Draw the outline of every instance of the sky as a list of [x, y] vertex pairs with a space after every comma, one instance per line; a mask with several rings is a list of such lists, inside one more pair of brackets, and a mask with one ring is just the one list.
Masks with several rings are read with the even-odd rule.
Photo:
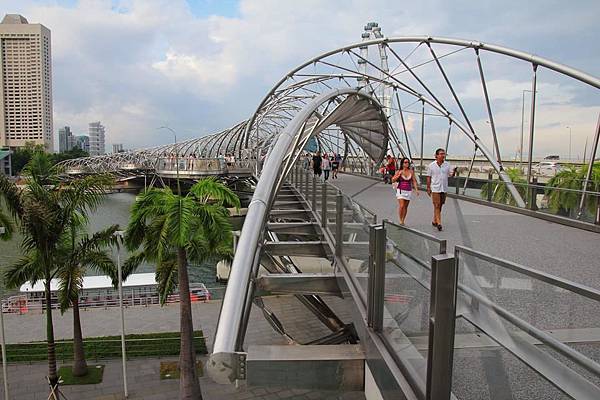
[[[466, 1], [424, 0], [417, 2], [386, 1], [260, 0], [0, 0], [0, 11], [23, 14], [31, 23], [42, 23], [52, 31], [53, 86], [55, 142], [59, 127], [69, 125], [75, 134], [87, 133], [87, 122], [100, 120], [107, 128], [107, 151], [113, 143], [123, 143], [126, 148], [138, 148], [173, 142], [173, 135], [159, 126], [168, 126], [177, 131], [178, 140], [197, 137], [224, 129], [250, 116], [264, 96], [281, 77], [294, 67], [323, 52], [359, 41], [365, 22], [377, 21], [387, 36], [426, 35], [462, 38], [498, 44], [536, 54], [600, 77], [600, 27], [597, 22], [600, 6], [597, 0], [559, 1]], [[600, 104], [596, 89], [583, 96], [569, 95], [569, 87], [548, 83], [544, 92], [555, 95], [563, 101], [547, 113], [564, 117], [552, 123], [562, 139], [571, 125], [573, 148], [580, 152], [586, 139], [590, 140]], [[512, 119], [521, 102], [518, 90], [505, 96], [505, 101], [512, 102], [498, 118]], [[555, 149], [557, 140], [548, 133], [548, 138], [541, 137], [537, 152], [565, 152], [563, 147]], [[497, 93], [515, 83], [498, 79]], [[471, 89], [466, 81], [461, 90], [466, 96]]]

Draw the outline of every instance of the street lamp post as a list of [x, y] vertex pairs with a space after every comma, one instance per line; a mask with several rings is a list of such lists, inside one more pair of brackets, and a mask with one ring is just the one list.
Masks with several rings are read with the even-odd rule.
[[180, 197], [181, 193], [180, 185], [179, 172], [179, 157], [177, 144], [177, 140], [176, 131], [171, 128], [167, 126], [162, 126], [157, 129], [166, 129], [172, 132], [174, 136], [175, 146], [176, 166], [176, 176], [177, 182], [178, 194]]
[[[126, 357], [125, 334], [125, 324], [123, 304], [122, 276], [122, 270], [120, 256], [119, 252], [120, 248], [117, 244], [117, 265], [118, 281], [119, 303], [121, 323], [121, 336], [122, 358], [123, 379], [124, 389], [124, 397], [128, 399], [127, 373], [126, 366]], [[117, 231], [113, 234], [117, 239], [117, 241], [123, 241], [124, 231]]]
[[568, 158], [570, 162], [571, 160], [571, 154], [572, 132], [572, 128], [569, 126], [567, 126], [565, 127], [569, 129], [569, 143]]
[[[4, 395], [4, 399], [9, 399], [7, 372], [6, 347], [5, 332], [3, 315], [2, 304], [1, 305], [2, 292], [0, 292], [0, 319], [1, 341], [1, 349], [2, 357], [3, 373]], [[0, 235], [6, 233], [6, 229], [4, 226], [0, 226]]]

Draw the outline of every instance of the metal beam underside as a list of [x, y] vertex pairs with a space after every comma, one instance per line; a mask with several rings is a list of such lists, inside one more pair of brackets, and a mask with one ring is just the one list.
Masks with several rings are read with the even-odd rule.
[[301, 294], [306, 295], [311, 294], [336, 296], [341, 297], [341, 292], [334, 274], [323, 274], [304, 273], [300, 274], [267, 274], [258, 278], [257, 283], [257, 292], [254, 296], [261, 296], [273, 294]]

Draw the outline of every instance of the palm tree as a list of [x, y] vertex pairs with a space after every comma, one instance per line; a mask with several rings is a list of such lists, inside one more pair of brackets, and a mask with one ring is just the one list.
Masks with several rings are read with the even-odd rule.
[[186, 196], [174, 194], [169, 188], [148, 190], [139, 197], [133, 207], [130, 221], [126, 231], [125, 243], [130, 251], [137, 251], [125, 262], [123, 273], [126, 278], [142, 261], [156, 263], [156, 274], [162, 304], [175, 287], [179, 286], [180, 308], [180, 399], [193, 400], [202, 399], [200, 387], [196, 371], [195, 354], [193, 342], [193, 326], [188, 274], [188, 259], [198, 263], [216, 256], [230, 255], [232, 235], [227, 206], [240, 207], [239, 199], [229, 188], [213, 179], [205, 179], [193, 185]]
[[[484, 199], [488, 198], [489, 191], [492, 190], [492, 201], [497, 203], [506, 204], [517, 206], [516, 202], [509, 190], [505, 182], [497, 181], [498, 182], [485, 183], [481, 188], [480, 196]], [[521, 170], [517, 168], [507, 168], [505, 171], [521, 196], [526, 197], [526, 180], [523, 178]]]
[[74, 363], [72, 369], [73, 376], [83, 376], [87, 374], [87, 365], [85, 357], [79, 309], [79, 297], [86, 271], [90, 270], [111, 277], [113, 286], [117, 287], [118, 283], [116, 266], [110, 256], [105, 249], [114, 244], [116, 240], [114, 233], [120, 228], [117, 224], [89, 236], [83, 232], [83, 226], [73, 226], [68, 233], [60, 247], [58, 261], [59, 265], [57, 276], [59, 283], [58, 297], [61, 313], [65, 312], [70, 306], [73, 311], [73, 345]]
[[[581, 198], [581, 190], [588, 171], [588, 165], [578, 169], [571, 166], [560, 171], [548, 181], [545, 192], [548, 198], [548, 205], [551, 210], [568, 216], [573, 211], [578, 209]], [[591, 178], [588, 184], [587, 191], [598, 191], [600, 188], [600, 163], [593, 163]], [[585, 207], [589, 212], [594, 213], [598, 198], [591, 196], [587, 196]]]
[[58, 383], [52, 314], [52, 303], [50, 285], [51, 281], [58, 273], [57, 255], [60, 242], [68, 228], [77, 220], [85, 219], [89, 211], [95, 209], [101, 201], [106, 189], [112, 182], [112, 178], [102, 175], [77, 179], [64, 183], [60, 182], [58, 169], [52, 165], [48, 154], [38, 151], [34, 155], [23, 171], [26, 177], [25, 186], [22, 190], [4, 176], [0, 175], [0, 194], [8, 211], [17, 222], [23, 237], [20, 245], [23, 253], [22, 257], [11, 270], [18, 270], [12, 280], [7, 282], [10, 287], [17, 281], [44, 281], [46, 312], [46, 329], [48, 352], [48, 379], [53, 388], [57, 387]]

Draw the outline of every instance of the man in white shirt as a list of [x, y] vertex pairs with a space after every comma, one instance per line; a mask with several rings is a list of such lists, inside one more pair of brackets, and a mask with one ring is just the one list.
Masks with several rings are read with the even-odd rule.
[[430, 164], [427, 168], [426, 177], [427, 175], [427, 193], [432, 198], [433, 206], [433, 218], [432, 225], [440, 231], [442, 230], [441, 218], [442, 206], [444, 205], [448, 188], [448, 176], [454, 176], [455, 171], [449, 163], [445, 161], [446, 154], [444, 149], [438, 148], [435, 153], [435, 161]]

